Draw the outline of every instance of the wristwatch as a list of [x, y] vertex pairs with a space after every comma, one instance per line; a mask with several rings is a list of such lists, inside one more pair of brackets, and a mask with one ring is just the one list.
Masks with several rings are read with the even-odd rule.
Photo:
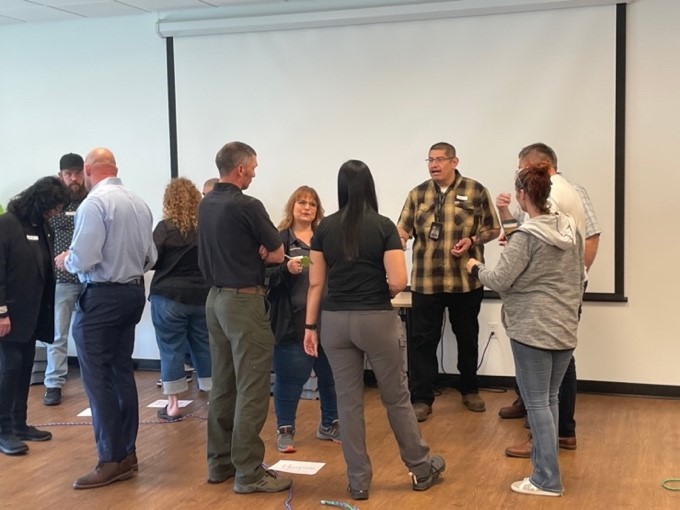
[[317, 330], [317, 325], [316, 323], [314, 324], [305, 324], [304, 327], [305, 329], [315, 331]]

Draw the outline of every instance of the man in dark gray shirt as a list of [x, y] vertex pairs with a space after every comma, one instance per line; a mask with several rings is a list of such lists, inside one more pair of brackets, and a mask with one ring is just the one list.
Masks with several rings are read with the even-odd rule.
[[208, 483], [221, 483], [234, 476], [235, 493], [276, 492], [288, 489], [292, 483], [290, 479], [280, 478], [262, 466], [265, 448], [259, 435], [267, 416], [269, 405], [270, 379], [274, 341], [269, 319], [269, 308], [265, 300], [265, 263], [280, 264], [284, 258], [283, 246], [278, 232], [260, 201], [243, 193], [255, 176], [257, 157], [252, 147], [240, 142], [231, 142], [222, 147], [215, 158], [221, 179], [200, 203], [198, 227], [199, 266], [206, 281], [211, 287], [206, 303], [206, 318], [209, 332], [213, 367], [213, 387], [211, 391], [208, 424]]

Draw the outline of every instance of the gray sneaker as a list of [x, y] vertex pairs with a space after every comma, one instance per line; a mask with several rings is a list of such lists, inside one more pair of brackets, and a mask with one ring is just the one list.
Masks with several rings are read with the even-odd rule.
[[444, 460], [440, 455], [431, 456], [430, 465], [430, 472], [427, 476], [417, 477], [413, 474], [411, 474], [412, 478], [412, 488], [416, 491], [424, 491], [430, 488], [433, 484], [440, 476], [445, 469], [446, 465]]
[[52, 406], [59, 405], [61, 402], [62, 396], [62, 392], [61, 388], [55, 387], [50, 387], [46, 389], [43, 401], [44, 405], [48, 406]]
[[320, 425], [317, 431], [317, 438], [321, 440], [328, 440], [332, 441], [336, 443], [342, 443], [341, 438], [339, 424], [339, 420], [334, 420], [329, 427], [325, 427], [322, 425]]
[[294, 444], [294, 439], [295, 431], [294, 427], [290, 426], [280, 426], [277, 431], [277, 448], [279, 452], [284, 453], [294, 453], [296, 450]]
[[234, 492], [240, 494], [247, 494], [257, 492], [273, 493], [286, 490], [292, 486], [292, 479], [278, 477], [276, 472], [265, 469], [265, 472], [263, 477], [256, 481], [251, 483], [243, 483], [236, 480], [233, 487]]

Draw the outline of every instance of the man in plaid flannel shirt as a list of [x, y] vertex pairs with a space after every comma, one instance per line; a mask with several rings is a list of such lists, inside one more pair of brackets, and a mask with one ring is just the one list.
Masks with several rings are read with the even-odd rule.
[[487, 189], [477, 181], [462, 176], [457, 169], [458, 161], [455, 149], [451, 144], [441, 142], [431, 146], [427, 160], [430, 178], [409, 192], [398, 222], [398, 231], [404, 245], [413, 236], [413, 265], [411, 279], [412, 303], [412, 333], [408, 339], [411, 398], [418, 421], [425, 421], [431, 412], [434, 399], [433, 380], [438, 371], [436, 350], [441, 338], [444, 309], [448, 309], [449, 319], [458, 345], [458, 366], [463, 404], [471, 411], [482, 412], [486, 407], [478, 392], [479, 384], [477, 375], [479, 326], [478, 315], [483, 297], [483, 285], [467, 273], [465, 266], [469, 256], [483, 261], [484, 244], [498, 237], [500, 233], [500, 224]]

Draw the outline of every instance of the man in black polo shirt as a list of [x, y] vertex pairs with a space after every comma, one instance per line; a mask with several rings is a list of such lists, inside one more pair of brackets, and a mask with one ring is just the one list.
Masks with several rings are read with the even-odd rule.
[[199, 267], [211, 288], [206, 303], [206, 315], [211, 347], [213, 376], [208, 423], [208, 482], [221, 483], [234, 476], [234, 492], [244, 494], [258, 492], [276, 492], [288, 489], [292, 483], [290, 479], [277, 478], [276, 474], [263, 468], [265, 446], [259, 435], [267, 416], [269, 405], [270, 379], [274, 342], [269, 319], [269, 307], [265, 300], [265, 263], [279, 264], [284, 260], [284, 253], [280, 236], [260, 201], [243, 194], [255, 176], [257, 156], [252, 147], [240, 142], [231, 142], [222, 147], [215, 158], [221, 179], [201, 202], [199, 208], [198, 237]]

